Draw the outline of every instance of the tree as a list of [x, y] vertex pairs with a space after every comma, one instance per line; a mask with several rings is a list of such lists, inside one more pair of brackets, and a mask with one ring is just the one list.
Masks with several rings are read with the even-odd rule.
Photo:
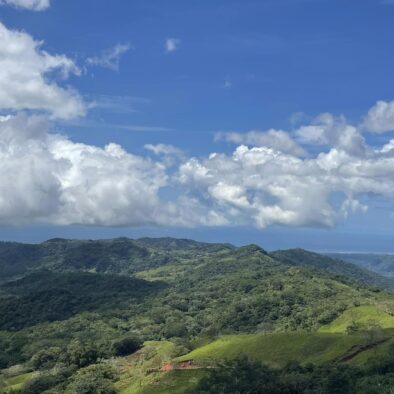
[[347, 334], [353, 334], [357, 333], [361, 330], [362, 326], [361, 324], [353, 320], [351, 324], [346, 327], [346, 330]]
[[49, 347], [51, 348], [44, 349], [35, 354], [31, 359], [31, 362], [34, 369], [49, 369], [53, 367], [58, 359], [62, 352], [61, 348], [55, 347]]
[[137, 337], [127, 337], [115, 342], [114, 342], [112, 346], [114, 356], [126, 356], [135, 352], [140, 349], [143, 343], [141, 339]]
[[110, 365], [102, 364], [94, 364], [96, 365], [91, 365], [78, 371], [73, 380], [67, 387], [66, 392], [68, 394], [116, 394], [116, 390], [113, 383], [117, 378], [116, 372]]
[[75, 365], [80, 368], [85, 367], [96, 362], [99, 358], [100, 354], [98, 350], [94, 344], [90, 343], [83, 343], [78, 340], [73, 340], [67, 348], [67, 360], [69, 364]]

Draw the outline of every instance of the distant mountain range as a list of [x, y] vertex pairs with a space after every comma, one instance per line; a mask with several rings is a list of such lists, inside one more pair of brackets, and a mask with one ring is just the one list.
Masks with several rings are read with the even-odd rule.
[[358, 266], [369, 270], [376, 273], [390, 278], [394, 278], [394, 254], [360, 253], [327, 253], [326, 255], [333, 258], [338, 259], [349, 262]]

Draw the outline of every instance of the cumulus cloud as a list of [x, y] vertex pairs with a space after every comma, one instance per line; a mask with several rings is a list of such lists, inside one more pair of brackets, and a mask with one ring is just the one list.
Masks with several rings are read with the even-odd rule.
[[346, 119], [343, 117], [336, 117], [328, 113], [324, 113], [315, 118], [310, 125], [302, 126], [296, 130], [296, 134], [300, 142], [304, 144], [319, 145], [326, 145], [346, 152], [352, 155], [356, 155], [361, 156], [365, 154], [366, 150], [366, 146], [364, 138], [356, 127], [347, 123]]
[[230, 132], [220, 132], [215, 135], [215, 140], [223, 140], [237, 144], [242, 144], [256, 146], [263, 146], [275, 149], [285, 153], [289, 153], [298, 156], [304, 156], [307, 154], [305, 150], [295, 142], [287, 132], [280, 130], [271, 129], [265, 132], [255, 131], [251, 131], [246, 133]]
[[0, 0], [0, 5], [8, 5], [16, 7], [16, 8], [27, 9], [35, 11], [41, 11], [45, 10], [50, 7], [50, 0]]
[[[206, 157], [187, 157], [176, 147], [164, 144], [148, 144], [144, 147], [158, 157], [139, 156], [126, 151], [119, 144], [110, 143], [103, 147], [74, 142], [63, 135], [51, 132], [50, 120], [59, 118], [68, 119], [84, 114], [85, 106], [78, 93], [59, 84], [58, 80], [68, 78], [70, 74], [79, 74], [79, 70], [72, 60], [63, 55], [52, 55], [42, 50], [42, 45], [26, 33], [10, 30], [0, 23], [0, 171], [0, 225], [45, 223], [63, 225], [73, 224], [111, 226], [200, 226], [253, 225], [261, 229], [271, 225], [302, 226], [332, 226], [354, 214], [368, 211], [364, 196], [380, 196], [388, 200], [394, 199], [394, 138], [379, 148], [369, 147], [362, 134], [363, 128], [375, 132], [391, 131], [393, 102], [378, 102], [368, 113], [361, 126], [353, 126], [345, 118], [326, 114], [320, 115], [310, 123], [299, 127], [292, 133], [273, 129], [263, 132], [253, 131], [246, 133], [221, 133], [216, 137], [238, 145], [232, 154], [213, 153]], [[119, 48], [102, 63], [116, 69], [118, 65], [117, 56], [126, 49]], [[310, 145], [322, 151], [314, 155], [305, 153]], [[168, 49], [176, 50], [178, 43]]]
[[[324, 126], [320, 137], [322, 143], [336, 145], [314, 156], [301, 156], [290, 149], [286, 152], [278, 147], [240, 145], [230, 154], [213, 153], [207, 157], [193, 157], [177, 156], [180, 161], [166, 162], [167, 155], [180, 155], [180, 150], [168, 144], [146, 145], [146, 149], [160, 156], [157, 160], [131, 154], [113, 142], [103, 148], [74, 142], [62, 135], [50, 133], [50, 126], [44, 117], [20, 114], [0, 117], [0, 225], [41, 223], [116, 226], [200, 226], [251, 225], [261, 228], [276, 224], [290, 226], [332, 226], [352, 215], [366, 212], [368, 208], [363, 197], [376, 195], [390, 200], [394, 198], [394, 139], [379, 149], [373, 149], [363, 144], [364, 151], [354, 149], [354, 141], [347, 136], [344, 143], [329, 126], [326, 131], [325, 125], [331, 122], [345, 132], [352, 126], [324, 115], [324, 120], [314, 121], [313, 127]], [[238, 145], [241, 136], [226, 136]], [[313, 141], [317, 134], [307, 134], [303, 137]], [[262, 136], [251, 134], [255, 139]]]
[[[231, 155], [215, 153], [206, 158], [192, 158], [181, 164], [177, 177], [178, 182], [190, 193], [198, 195], [201, 202], [223, 216], [231, 224], [249, 224], [262, 228], [275, 224], [290, 226], [332, 226], [351, 215], [367, 212], [368, 208], [364, 197], [379, 196], [390, 201], [394, 196], [394, 138], [378, 149], [368, 146], [359, 127], [351, 124], [342, 116], [337, 117], [326, 113], [318, 116], [309, 124], [302, 126], [295, 130], [296, 141], [315, 150], [320, 146], [326, 147], [314, 156], [300, 154], [298, 144], [283, 130], [271, 130], [267, 132], [232, 133], [219, 133], [216, 138], [240, 144]], [[381, 124], [382, 118], [389, 119], [391, 103], [377, 104], [368, 113], [367, 118], [374, 119], [376, 125], [375, 130], [389, 129]], [[381, 115], [378, 123], [376, 114]]]
[[[220, 212], [233, 224], [251, 224], [261, 228], [274, 224], [292, 225], [296, 226], [309, 225], [321, 225], [328, 226], [333, 225], [335, 213], [325, 197], [329, 193], [329, 189], [324, 181], [311, 177], [310, 170], [301, 159], [264, 147], [249, 148], [245, 146], [239, 146], [232, 155], [214, 154], [204, 160], [192, 159], [182, 165], [179, 172], [179, 182], [189, 188], [200, 194], [201, 198]], [[313, 185], [313, 193], [310, 192]]]
[[375, 133], [384, 133], [390, 131], [394, 131], [394, 101], [387, 102], [383, 101], [378, 101], [368, 112], [368, 113], [364, 120], [363, 125], [368, 131]]
[[49, 133], [49, 123], [43, 117], [18, 114], [17, 116], [1, 118], [0, 125], [0, 210], [0, 225], [47, 223], [63, 225], [73, 224], [117, 226], [162, 225], [175, 225], [188, 226], [198, 224], [214, 225], [225, 222], [216, 212], [202, 211], [198, 201], [194, 199], [179, 198], [172, 201], [164, 201], [159, 198], [159, 191], [168, 185], [168, 176], [163, 164], [126, 152], [121, 146], [111, 143], [103, 148], [74, 142], [62, 135]]
[[[214, 154], [207, 158], [193, 158], [182, 164], [179, 171], [178, 180], [184, 187], [189, 188], [204, 201], [233, 224], [251, 224], [261, 228], [274, 224], [293, 226], [332, 226], [340, 219], [358, 211], [363, 212], [367, 211], [367, 206], [358, 200], [367, 193], [394, 198], [394, 152], [390, 155], [379, 152], [372, 153], [367, 157], [354, 156], [343, 150], [334, 148], [313, 158], [301, 158], [266, 147], [256, 147], [250, 148], [240, 145], [232, 155]], [[332, 201], [332, 195], [341, 196], [342, 203], [338, 209]]]
[[171, 53], [174, 52], [179, 49], [180, 43], [181, 45], [181, 40], [177, 38], [167, 38], [165, 42], [165, 49], [167, 53]]
[[87, 59], [87, 63], [90, 65], [98, 66], [109, 69], [115, 71], [119, 71], [119, 66], [121, 57], [131, 49], [130, 44], [117, 44], [112, 48], [105, 50], [101, 55], [93, 57]]
[[0, 109], [25, 110], [39, 110], [49, 112], [53, 117], [67, 119], [82, 115], [86, 112], [83, 101], [77, 92], [70, 88], [65, 88], [53, 81], [55, 73], [61, 79], [67, 79], [71, 73], [79, 75], [80, 71], [72, 60], [63, 55], [52, 55], [41, 49], [42, 43], [34, 40], [31, 36], [24, 32], [9, 30], [0, 21]]

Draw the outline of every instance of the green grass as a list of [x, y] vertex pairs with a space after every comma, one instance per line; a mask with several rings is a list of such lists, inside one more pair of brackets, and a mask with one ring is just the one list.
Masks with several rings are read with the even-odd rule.
[[392, 337], [386, 341], [366, 351], [362, 352], [352, 359], [351, 363], [354, 365], [363, 365], [367, 363], [370, 359], [377, 358], [382, 359], [388, 354], [392, 351], [394, 344], [394, 330], [392, 329], [390, 330], [385, 330], [384, 335]]
[[382, 310], [377, 307], [372, 305], [364, 306], [351, 308], [347, 310], [340, 316], [335, 320], [329, 324], [324, 326], [319, 329], [319, 332], [332, 333], [342, 333], [346, 332], [347, 327], [351, 325], [353, 322], [366, 325], [374, 323], [386, 329], [390, 328], [394, 328], [394, 317]]
[[151, 282], [160, 281], [171, 282], [176, 280], [180, 277], [186, 274], [192, 269], [194, 270], [204, 265], [204, 263], [202, 263], [197, 260], [187, 260], [174, 264], [168, 264], [159, 267], [146, 270], [140, 271], [134, 274], [135, 277], [146, 280]]
[[148, 384], [143, 385], [143, 386], [126, 393], [133, 394], [183, 394], [188, 389], [190, 389], [197, 384], [200, 379], [204, 376], [205, 372], [202, 370], [182, 370], [174, 371], [156, 376], [155, 380]]
[[332, 334], [322, 333], [276, 333], [272, 334], [258, 334], [225, 336], [207, 345], [197, 349], [177, 359], [179, 361], [192, 360], [203, 365], [207, 365], [229, 359], [233, 359], [238, 357], [244, 355], [256, 361], [263, 362], [274, 367], [281, 367], [290, 361], [297, 361], [303, 364], [311, 363], [320, 364], [338, 359], [356, 347], [365, 344], [365, 338], [361, 335]]
[[[38, 374], [34, 372], [28, 372], [30, 373], [26, 373], [19, 375], [11, 377], [3, 377], [0, 381], [2, 380], [4, 387], [4, 392], [7, 393], [11, 391], [12, 390], [17, 390], [21, 388], [25, 382], [26, 382], [30, 380]], [[0, 393], [2, 388], [0, 385]]]

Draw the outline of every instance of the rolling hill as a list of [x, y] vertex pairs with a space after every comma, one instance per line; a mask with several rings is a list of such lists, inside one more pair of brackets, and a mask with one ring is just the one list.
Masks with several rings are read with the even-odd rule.
[[[87, 241], [55, 239], [36, 245], [0, 243], [0, 368], [4, 368], [2, 381], [10, 387], [10, 383], [23, 381], [21, 392], [30, 385], [37, 385], [39, 393], [67, 392], [85, 378], [92, 382], [101, 382], [106, 388], [113, 381], [117, 389], [126, 393], [183, 392], [209, 374], [210, 369], [228, 359], [236, 361], [242, 355], [276, 370], [286, 368], [287, 363], [295, 361], [303, 365], [311, 363], [319, 369], [338, 361], [359, 366], [370, 362], [370, 355], [377, 354], [384, 358], [389, 352], [393, 334], [394, 296], [391, 292], [392, 281], [347, 262], [298, 249], [269, 253], [257, 245], [238, 247], [226, 244], [213, 244], [167, 238], [130, 240], [124, 237], [112, 240]], [[146, 344], [136, 353], [126, 357], [118, 357], [116, 343], [130, 344], [133, 351], [143, 340]], [[168, 372], [161, 371], [166, 364], [174, 366], [193, 359], [192, 367]], [[18, 373], [11, 372], [19, 365]]]
[[390, 278], [394, 278], [394, 255], [390, 254], [352, 253], [329, 253], [327, 255], [333, 258], [340, 259], [351, 263], [358, 266], [369, 270], [378, 274], [382, 276], [386, 276]]

